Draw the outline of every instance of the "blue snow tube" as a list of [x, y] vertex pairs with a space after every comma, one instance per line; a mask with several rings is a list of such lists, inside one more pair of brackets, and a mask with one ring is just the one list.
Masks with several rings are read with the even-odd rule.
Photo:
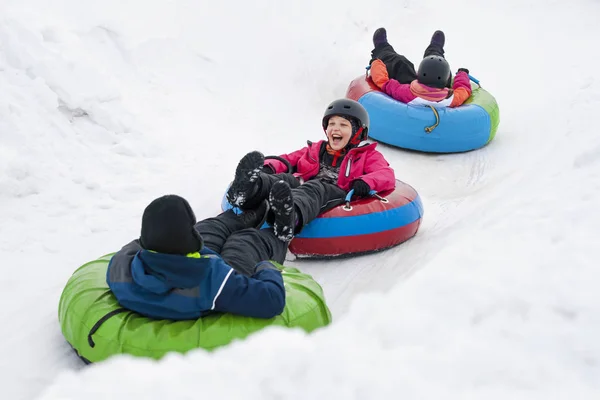
[[401, 148], [434, 153], [449, 153], [469, 151], [483, 147], [494, 138], [499, 124], [499, 108], [493, 96], [475, 83], [472, 83], [473, 92], [470, 98], [458, 108], [436, 108], [425, 106], [408, 105], [395, 100], [378, 89], [369, 77], [363, 76], [357, 78], [350, 84], [346, 96], [360, 102], [369, 113], [370, 119], [369, 138]]

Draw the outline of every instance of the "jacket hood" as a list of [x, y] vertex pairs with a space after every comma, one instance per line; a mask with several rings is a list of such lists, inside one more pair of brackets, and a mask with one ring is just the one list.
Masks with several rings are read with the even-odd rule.
[[131, 271], [133, 279], [137, 284], [151, 292], [159, 294], [164, 294], [172, 289], [179, 288], [183, 289], [196, 287], [206, 275], [207, 269], [203, 267], [203, 259], [184, 256], [151, 252], [146, 250], [139, 251], [132, 261], [131, 267]]

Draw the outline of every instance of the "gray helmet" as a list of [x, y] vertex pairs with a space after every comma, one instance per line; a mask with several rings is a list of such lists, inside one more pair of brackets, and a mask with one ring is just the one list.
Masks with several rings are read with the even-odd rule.
[[359, 125], [362, 129], [358, 138], [355, 138], [360, 141], [368, 139], [368, 133], [370, 121], [367, 110], [358, 102], [354, 100], [346, 98], [342, 98], [334, 101], [327, 106], [322, 121], [323, 130], [326, 130], [328, 124], [329, 118], [336, 115], [354, 118], [358, 121]]
[[417, 77], [417, 81], [425, 85], [440, 89], [445, 87], [451, 75], [449, 64], [442, 56], [432, 55], [424, 58], [421, 62], [418, 68]]

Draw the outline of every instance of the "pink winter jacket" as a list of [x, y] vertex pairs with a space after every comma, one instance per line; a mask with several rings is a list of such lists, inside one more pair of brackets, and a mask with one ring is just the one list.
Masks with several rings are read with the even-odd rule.
[[[371, 189], [378, 192], [395, 189], [395, 175], [394, 171], [381, 153], [376, 150], [377, 143], [352, 148], [344, 158], [341, 165], [338, 180], [338, 186], [344, 190], [349, 191], [354, 180], [360, 179], [367, 183]], [[294, 176], [305, 181], [309, 180], [318, 174], [320, 168], [319, 153], [324, 140], [314, 143], [308, 141], [308, 146], [294, 152], [280, 156], [288, 161], [295, 169]], [[270, 166], [278, 173], [288, 172], [285, 164], [278, 160], [266, 159], [265, 164]]]

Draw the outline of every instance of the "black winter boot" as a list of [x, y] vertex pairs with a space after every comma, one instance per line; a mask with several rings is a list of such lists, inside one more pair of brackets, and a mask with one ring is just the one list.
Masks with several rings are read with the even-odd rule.
[[269, 194], [269, 203], [274, 220], [273, 225], [275, 236], [280, 240], [286, 242], [291, 241], [294, 235], [296, 218], [291, 188], [287, 183], [282, 180], [275, 183], [272, 188]]
[[237, 216], [243, 221], [246, 228], [254, 228], [259, 229], [265, 222], [267, 218], [268, 213], [270, 209], [270, 206], [267, 200], [265, 199], [255, 208], [247, 210], [244, 210], [242, 214]]
[[242, 207], [246, 201], [254, 195], [259, 190], [257, 183], [258, 177], [262, 170], [261, 168], [264, 162], [264, 155], [256, 150], [245, 155], [240, 161], [236, 169], [234, 181], [232, 183], [227, 193], [227, 199], [232, 206]]
[[381, 27], [376, 30], [373, 35], [373, 45], [376, 47], [378, 45], [387, 43], [387, 33], [385, 28]]
[[445, 44], [445, 36], [444, 32], [440, 30], [436, 30], [433, 34], [431, 38], [430, 44], [435, 45], [436, 45], [443, 48]]

